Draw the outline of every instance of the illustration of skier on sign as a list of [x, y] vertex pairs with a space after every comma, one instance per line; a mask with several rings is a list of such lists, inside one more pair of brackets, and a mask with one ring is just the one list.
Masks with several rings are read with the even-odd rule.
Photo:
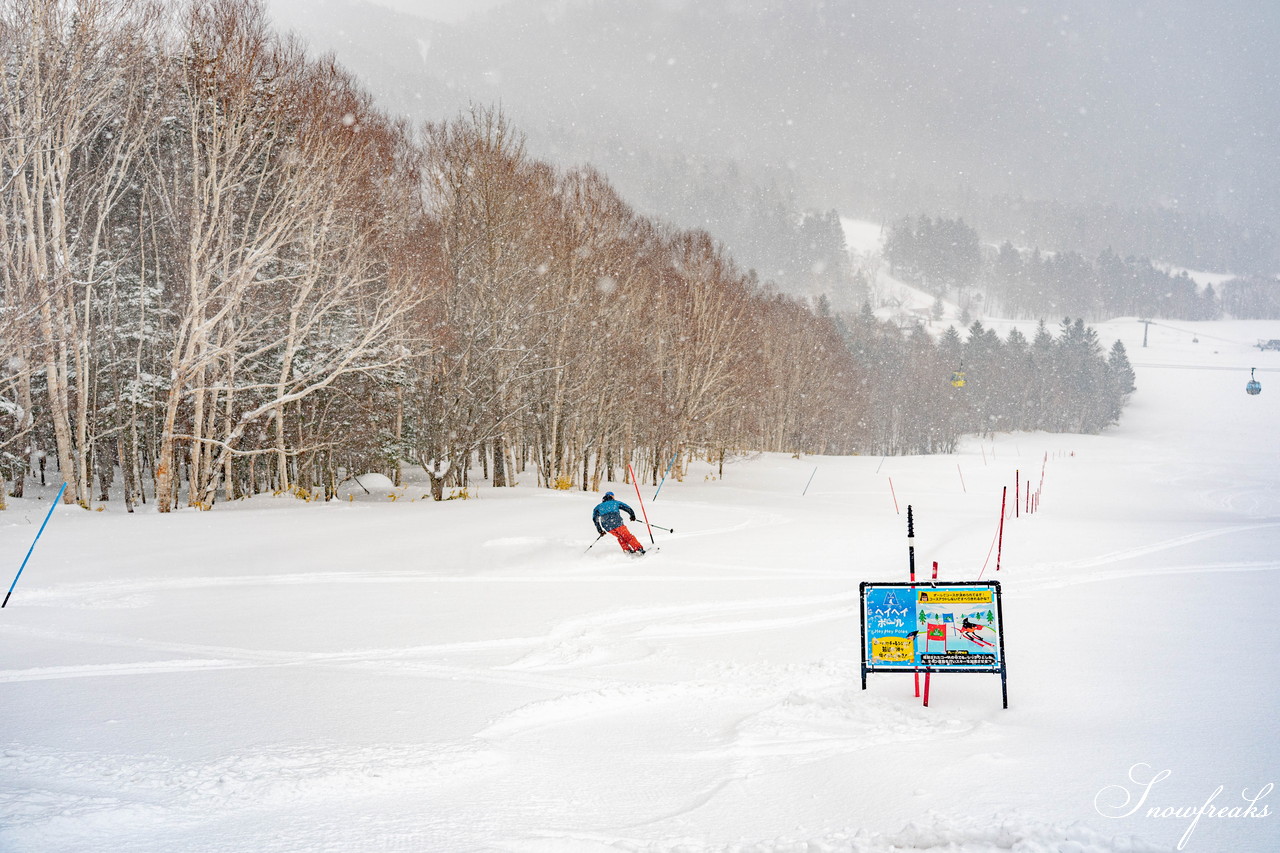
[[994, 644], [981, 637], [976, 633], [986, 626], [972, 622], [967, 616], [963, 618], [961, 626], [958, 630], [960, 634], [976, 645], [990, 647], [994, 647]]
[[618, 541], [623, 551], [631, 555], [639, 556], [646, 553], [645, 549], [625, 525], [622, 518], [622, 512], [626, 511], [632, 522], [636, 521], [636, 515], [633, 509], [625, 503], [617, 500], [611, 490], [603, 494], [601, 502], [594, 508], [592, 518], [598, 533], [602, 536], [606, 533], [611, 533]]

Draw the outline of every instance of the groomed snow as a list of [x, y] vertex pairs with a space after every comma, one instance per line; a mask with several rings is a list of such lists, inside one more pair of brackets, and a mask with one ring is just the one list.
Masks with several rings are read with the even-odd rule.
[[[1153, 325], [1146, 350], [1139, 322], [1099, 325], [1102, 343], [1124, 339], [1140, 386], [1121, 425], [1098, 437], [1020, 433], [967, 441], [955, 456], [891, 458], [765, 456], [693, 466], [682, 481], [642, 489], [661, 553], [630, 560], [607, 538], [590, 549], [592, 493], [479, 487], [477, 499], [432, 503], [421, 481], [386, 498], [317, 504], [274, 496], [167, 515], [57, 508], [0, 622], [0, 851], [239, 853], [243, 851], [1018, 851], [1273, 851], [1280, 848], [1276, 714], [1280, 577], [1280, 354], [1250, 348], [1255, 339], [1280, 337], [1276, 322]], [[993, 675], [936, 675], [928, 709], [914, 697], [910, 675], [873, 674], [860, 690], [858, 582], [907, 579], [906, 505], [915, 508], [917, 568], [949, 580], [997, 579], [1003, 582], [1010, 706], [1004, 711]], [[47, 509], [53, 486], [0, 512], [0, 560], [15, 573]], [[999, 574], [992, 551], [1004, 487], [1016, 474], [1044, 487], [1040, 512], [1007, 521]], [[1254, 365], [1264, 393], [1243, 393]], [[1207, 803], [1222, 815], [1190, 816]]]

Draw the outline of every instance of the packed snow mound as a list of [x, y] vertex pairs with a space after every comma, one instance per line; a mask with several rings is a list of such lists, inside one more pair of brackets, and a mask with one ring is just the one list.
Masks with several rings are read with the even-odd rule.
[[383, 500], [396, 491], [396, 486], [390, 478], [380, 473], [365, 473], [353, 477], [340, 484], [338, 488], [338, 496], [340, 500], [355, 501], [372, 499]]

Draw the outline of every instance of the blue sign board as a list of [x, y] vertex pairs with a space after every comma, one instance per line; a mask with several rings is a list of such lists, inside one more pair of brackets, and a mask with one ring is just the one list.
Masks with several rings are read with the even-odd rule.
[[999, 673], [1005, 679], [1003, 624], [999, 582], [945, 582], [861, 583], [862, 656], [863, 688], [868, 672], [976, 672]]

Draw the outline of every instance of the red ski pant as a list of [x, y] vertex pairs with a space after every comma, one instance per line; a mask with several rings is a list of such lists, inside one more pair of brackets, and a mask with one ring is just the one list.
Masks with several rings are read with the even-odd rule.
[[623, 550], [627, 552], [636, 552], [644, 550], [642, 545], [628, 529], [624, 525], [613, 529], [609, 532], [616, 537]]

